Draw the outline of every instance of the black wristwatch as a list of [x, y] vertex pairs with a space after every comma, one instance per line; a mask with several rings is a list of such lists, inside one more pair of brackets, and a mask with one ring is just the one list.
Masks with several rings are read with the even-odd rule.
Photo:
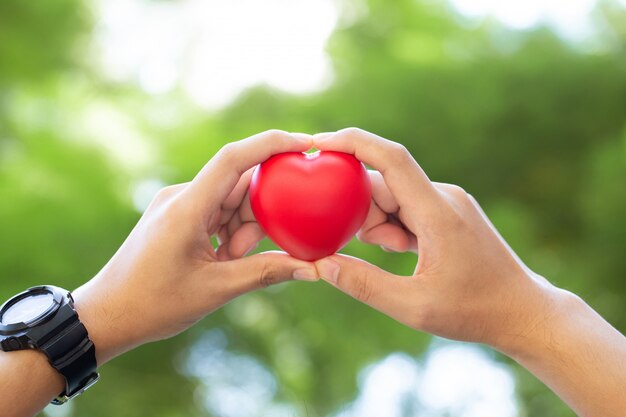
[[4, 352], [27, 349], [38, 349], [46, 354], [51, 365], [62, 374], [66, 382], [65, 390], [51, 402], [60, 405], [82, 393], [99, 379], [99, 375], [96, 371], [97, 366], [94, 345], [89, 338], [87, 330], [80, 320], [74, 306], [74, 301], [69, 291], [53, 286], [37, 286], [29, 289], [11, 298], [0, 307], [0, 347]]

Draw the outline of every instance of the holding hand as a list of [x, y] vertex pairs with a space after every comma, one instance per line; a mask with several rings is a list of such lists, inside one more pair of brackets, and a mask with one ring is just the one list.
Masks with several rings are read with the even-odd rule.
[[414, 274], [408, 277], [392, 274], [362, 260], [342, 255], [334, 255], [316, 262], [320, 275], [334, 286], [359, 300], [416, 329], [453, 339], [486, 343], [515, 359], [548, 385], [581, 416], [598, 417], [623, 417], [626, 403], [626, 338], [575, 295], [554, 286], [524, 265], [498, 233], [473, 197], [457, 186], [431, 182], [410, 154], [403, 146], [359, 129], [349, 128], [338, 132], [314, 135], [314, 145], [320, 149], [350, 153], [377, 170], [370, 173], [373, 199], [368, 217], [357, 237], [365, 242], [380, 245], [387, 250], [417, 252], [420, 256]]
[[394, 275], [361, 260], [341, 255], [336, 255], [316, 263], [321, 275], [338, 288], [413, 328], [450, 338], [499, 345], [507, 335], [518, 334], [537, 319], [538, 309], [529, 308], [529, 301], [541, 305], [549, 302], [546, 281], [532, 273], [511, 250], [488, 220], [475, 200], [458, 186], [431, 182], [426, 175], [403, 146], [359, 129], [346, 129], [333, 134], [319, 134], [314, 137], [315, 146], [320, 149], [350, 153], [377, 170], [370, 172], [373, 200], [368, 217], [358, 236], [363, 242], [381, 245], [385, 250], [419, 252], [419, 261], [412, 277]]
[[[254, 219], [246, 194], [253, 167], [276, 153], [304, 151], [311, 147], [310, 138], [281, 131], [271, 130], [238, 142], [229, 143], [217, 153], [191, 182], [167, 187], [158, 193], [130, 235], [116, 254], [95, 278], [74, 292], [79, 314], [96, 346], [99, 364], [140, 344], [169, 337], [182, 331], [211, 312], [237, 296], [252, 290], [290, 279], [317, 280], [317, 273], [313, 264], [295, 259], [283, 253], [273, 252], [244, 257], [265, 236]], [[211, 235], [217, 235], [219, 246], [215, 251], [211, 242]]]

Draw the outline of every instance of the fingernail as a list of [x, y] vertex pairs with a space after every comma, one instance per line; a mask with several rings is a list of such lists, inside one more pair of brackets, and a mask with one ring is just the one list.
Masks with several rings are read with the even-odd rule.
[[252, 251], [256, 249], [259, 243], [260, 242], [255, 242], [244, 252], [242, 256], [244, 256], [248, 254]]
[[381, 245], [381, 249], [386, 252], [394, 253], [397, 252], [401, 252], [397, 249], [392, 247]]
[[317, 267], [320, 274], [323, 279], [334, 284], [338, 283], [337, 282], [340, 269], [340, 265], [337, 263], [329, 259], [324, 259], [317, 262]]
[[318, 279], [316, 272], [313, 270], [304, 268], [302, 269], [298, 269], [293, 272], [293, 278], [297, 280], [310, 281], [317, 281]]

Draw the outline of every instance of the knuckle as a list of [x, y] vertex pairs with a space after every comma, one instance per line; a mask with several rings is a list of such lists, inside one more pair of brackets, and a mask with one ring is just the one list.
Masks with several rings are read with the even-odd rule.
[[217, 159], [226, 163], [233, 161], [237, 158], [237, 154], [240, 146], [239, 142], [230, 142], [225, 145], [218, 151], [217, 155]]
[[168, 191], [169, 186], [162, 188], [157, 191], [152, 200], [153, 203], [160, 203], [164, 201], [169, 197], [170, 193], [169, 189]]
[[472, 194], [468, 193], [467, 194], [467, 198], [469, 203], [475, 208], [479, 208], [480, 206], [480, 205], [476, 199]]
[[283, 130], [277, 129], [271, 129], [264, 131], [261, 135], [262, 140], [266, 141], [275, 142], [287, 143], [288, 142], [293, 141], [293, 137], [287, 132]]
[[261, 134], [264, 136], [277, 137], [281, 138], [285, 138], [290, 136], [289, 133], [283, 130], [279, 129], [268, 129]]
[[406, 147], [406, 146], [400, 143], [391, 141], [389, 146], [390, 152], [394, 157], [399, 159], [402, 160], [407, 160], [411, 158], [412, 158], [410, 153]]
[[178, 192], [179, 186], [177, 185], [170, 185], [165, 187], [164, 187], [157, 191], [152, 200], [152, 205], [159, 205], [169, 200], [173, 196]]
[[367, 271], [361, 278], [356, 280], [353, 289], [353, 297], [367, 304], [371, 299], [373, 295], [373, 290], [371, 277]]
[[363, 129], [356, 127], [348, 127], [340, 130], [336, 133], [339, 135], [351, 137], [356, 137], [365, 135], [366, 133]]
[[193, 216], [192, 207], [188, 201], [177, 197], [173, 197], [164, 204], [161, 219], [164, 223], [174, 230], [179, 229], [179, 231], [183, 223], [182, 220]]
[[449, 188], [450, 188], [450, 193], [455, 196], [459, 198], [466, 198], [467, 196], [467, 192], [460, 186], [455, 184], [451, 184]]
[[266, 144], [266, 145], [273, 153], [280, 152], [280, 149], [287, 147], [294, 141], [294, 137], [290, 133], [283, 130], [275, 129], [271, 129], [263, 132], [260, 136], [260, 141]]
[[471, 197], [462, 187], [457, 185], [452, 184], [448, 186], [447, 192], [456, 203], [464, 206], [468, 204], [472, 204]]
[[264, 288], [268, 287], [281, 281], [281, 271], [271, 264], [265, 261], [261, 270], [258, 280], [261, 287]]
[[412, 157], [409, 151], [403, 144], [391, 141], [387, 141], [380, 150], [383, 156], [389, 163], [393, 163], [395, 165], [403, 165], [411, 161]]
[[162, 215], [167, 219], [172, 219], [172, 221], [179, 222], [183, 219], [196, 216], [198, 211], [198, 205], [194, 203], [194, 200], [187, 197], [186, 193], [187, 187], [186, 189], [187, 184], [177, 184], [165, 187], [158, 192], [158, 199], [160, 199], [157, 204]]

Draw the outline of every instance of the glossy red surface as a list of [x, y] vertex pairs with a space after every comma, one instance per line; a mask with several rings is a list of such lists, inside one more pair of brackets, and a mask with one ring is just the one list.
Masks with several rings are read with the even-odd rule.
[[252, 210], [259, 224], [266, 234], [282, 249], [297, 258], [309, 261], [316, 260], [334, 253], [347, 244], [364, 222], [370, 206], [371, 196], [371, 184], [364, 165], [352, 155], [344, 153], [328, 151], [321, 151], [313, 154], [295, 153], [286, 153], [275, 155], [257, 167], [253, 175], [249, 189]]

